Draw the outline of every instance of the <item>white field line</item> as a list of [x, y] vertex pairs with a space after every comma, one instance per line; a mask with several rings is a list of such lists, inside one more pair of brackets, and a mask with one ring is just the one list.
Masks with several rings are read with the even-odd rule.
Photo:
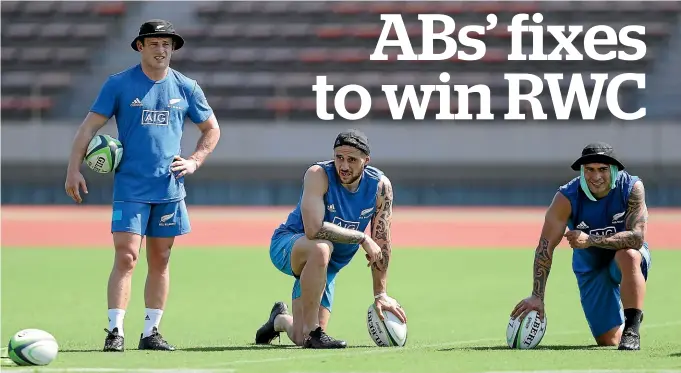
[[77, 372], [84, 373], [235, 373], [235, 369], [197, 369], [193, 368], [177, 369], [129, 368], [131, 369], [123, 368], [60, 368], [38, 367], [29, 367], [25, 368], [12, 368], [9, 372], [38, 372], [61, 373], [73, 373]]
[[568, 369], [564, 370], [539, 370], [517, 371], [495, 371], [483, 372], [486, 373], [680, 373], [681, 370], [661, 369], [610, 369], [612, 370], [604, 369], [597, 369], [591, 370], [587, 369], [583, 370]]
[[[657, 369], [603, 369], [591, 370], [587, 369], [583, 370], [567, 369], [565, 370], [538, 370], [516, 371], [495, 371], [481, 372], [484, 373], [681, 373], [681, 370]], [[322, 373], [383, 373], [381, 372], [359, 372], [355, 371], [351, 372], [330, 372], [326, 371]], [[302, 372], [290, 371], [286, 373], [310, 373], [308, 372]]]
[[[77, 372], [86, 373], [234, 373], [237, 371], [230, 369], [219, 369], [215, 370], [205, 369], [134, 369], [96, 368], [46, 368], [37, 367], [33, 368], [19, 368], [10, 370], [13, 372], [39, 372], [62, 373], [73, 373]], [[557, 370], [497, 371], [483, 372], [486, 373], [681, 373], [681, 370], [655, 369], [648, 369], [642, 370], [638, 369], [613, 369], [611, 370]], [[382, 372], [339, 372], [337, 373], [380, 373]], [[287, 372], [290, 373], [299, 373], [297, 372]], [[335, 373], [333, 372], [323, 372], [326, 373]]]
[[[317, 359], [327, 357], [348, 357], [375, 354], [393, 353], [406, 351], [419, 350], [431, 348], [438, 348], [461, 345], [473, 344], [485, 342], [506, 342], [503, 338], [495, 337], [497, 338], [488, 338], [458, 341], [399, 348], [378, 348], [366, 351], [352, 351], [337, 353], [326, 353], [303, 355], [289, 355], [285, 357], [281, 357], [249, 360], [238, 360], [227, 362], [205, 365], [204, 368], [215, 367], [225, 367], [233, 365], [243, 365], [265, 363], [287, 361], [313, 359]], [[677, 321], [657, 324], [646, 325], [642, 325], [641, 329], [659, 328], [672, 326], [681, 325], [681, 321]], [[584, 331], [570, 331], [566, 332], [551, 333], [551, 335], [567, 335], [582, 334]]]

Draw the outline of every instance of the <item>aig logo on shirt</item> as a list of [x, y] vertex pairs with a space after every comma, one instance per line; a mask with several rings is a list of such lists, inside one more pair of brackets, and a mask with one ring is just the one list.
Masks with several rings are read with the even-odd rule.
[[142, 117], [142, 125], [165, 125], [165, 126], [169, 125], [169, 111], [161, 111], [147, 110], [143, 110]]
[[604, 228], [598, 229], [594, 229], [590, 230], [589, 234], [592, 235], [601, 237], [605, 237], [613, 235], [617, 233], [617, 231], [615, 227], [609, 226]]
[[358, 230], [359, 228], [359, 222], [346, 221], [336, 216], [333, 220], [332, 223], [339, 226], [347, 229]]

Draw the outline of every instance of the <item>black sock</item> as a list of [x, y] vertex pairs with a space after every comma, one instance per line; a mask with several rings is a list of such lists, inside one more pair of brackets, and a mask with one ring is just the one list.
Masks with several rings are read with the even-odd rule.
[[635, 308], [624, 309], [625, 323], [624, 330], [634, 330], [638, 335], [642, 315], [643, 311]]

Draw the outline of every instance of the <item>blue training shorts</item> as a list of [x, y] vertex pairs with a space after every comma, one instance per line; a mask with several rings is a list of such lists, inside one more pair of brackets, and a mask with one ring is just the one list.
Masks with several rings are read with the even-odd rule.
[[134, 202], [123, 202], [117, 201], [113, 202], [112, 221], [111, 228], [112, 232], [128, 232], [150, 237], [173, 237], [189, 233], [191, 229], [188, 213], [184, 199], [176, 202], [162, 203], [155, 204]]
[[[292, 299], [298, 299], [301, 295], [301, 291], [300, 287], [299, 274], [294, 274], [291, 267], [291, 254], [294, 244], [297, 240], [306, 235], [303, 233], [297, 233], [283, 232], [275, 234], [272, 238], [270, 246], [270, 258], [275, 267], [285, 274], [295, 277], [294, 285], [292, 291]], [[327, 279], [325, 289], [322, 296], [321, 302], [321, 306], [331, 311], [333, 302], [336, 272], [327, 271]]]
[[[624, 323], [624, 316], [620, 296], [620, 284], [622, 276], [621, 272], [614, 258], [607, 267], [585, 273], [576, 274], [580, 293], [581, 304], [589, 326], [593, 336], [597, 337], [605, 333], [611, 329]], [[651, 255], [646, 243], [639, 250], [642, 256], [641, 268], [644, 277], [647, 281], [649, 270], [651, 266]]]

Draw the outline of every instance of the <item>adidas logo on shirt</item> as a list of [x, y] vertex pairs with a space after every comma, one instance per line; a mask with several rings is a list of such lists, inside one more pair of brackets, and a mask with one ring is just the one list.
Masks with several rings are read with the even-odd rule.
[[142, 103], [140, 99], [139, 98], [135, 98], [130, 105], [132, 107], [141, 107], [142, 105]]
[[590, 227], [582, 221], [576, 228], [579, 229], [587, 229]]

